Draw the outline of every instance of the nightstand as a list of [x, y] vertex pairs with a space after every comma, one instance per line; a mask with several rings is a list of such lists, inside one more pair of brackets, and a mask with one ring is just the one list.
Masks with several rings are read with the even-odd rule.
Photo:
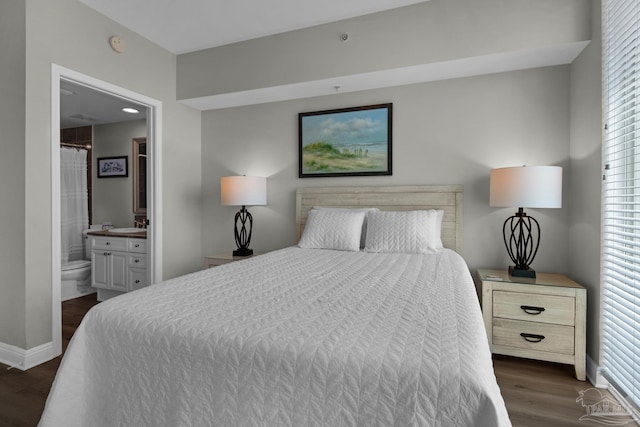
[[254, 253], [253, 255], [245, 256], [234, 256], [231, 251], [207, 257], [204, 258], [204, 264], [205, 268], [208, 268], [218, 266], [232, 262], [251, 258], [251, 257], [259, 255], [259, 253]]
[[575, 365], [576, 378], [585, 381], [586, 333], [586, 289], [577, 283], [563, 275], [538, 273], [536, 278], [511, 277], [506, 270], [479, 269], [477, 273], [482, 285], [482, 308], [485, 327], [492, 353]]

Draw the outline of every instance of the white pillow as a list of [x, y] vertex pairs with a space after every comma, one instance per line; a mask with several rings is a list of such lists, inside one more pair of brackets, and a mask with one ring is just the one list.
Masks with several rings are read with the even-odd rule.
[[313, 249], [332, 249], [350, 251], [359, 251], [362, 228], [365, 217], [365, 212], [356, 212], [332, 210], [319, 210], [313, 209], [309, 211], [306, 224], [298, 245], [302, 248]]
[[443, 210], [422, 210], [418, 211], [392, 212], [370, 212], [367, 219], [368, 223], [365, 251], [370, 252], [405, 253], [434, 253], [443, 247], [441, 239], [441, 227], [443, 214]]
[[365, 218], [363, 223], [361, 236], [360, 247], [361, 249], [365, 247], [366, 234], [367, 222], [367, 213], [371, 211], [379, 211], [379, 208], [345, 208], [327, 207], [315, 206], [311, 209], [322, 210], [338, 211], [355, 212], [365, 212]]

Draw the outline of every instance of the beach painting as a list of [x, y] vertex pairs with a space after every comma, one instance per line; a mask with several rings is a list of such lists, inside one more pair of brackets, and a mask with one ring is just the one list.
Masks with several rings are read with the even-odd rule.
[[299, 178], [314, 177], [392, 175], [392, 104], [383, 104], [305, 113], [299, 113]]

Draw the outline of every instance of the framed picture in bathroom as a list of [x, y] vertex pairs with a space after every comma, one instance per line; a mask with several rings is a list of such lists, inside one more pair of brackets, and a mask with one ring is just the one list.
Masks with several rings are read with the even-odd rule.
[[128, 156], [118, 156], [116, 157], [107, 157], [97, 158], [97, 174], [98, 178], [128, 177]]

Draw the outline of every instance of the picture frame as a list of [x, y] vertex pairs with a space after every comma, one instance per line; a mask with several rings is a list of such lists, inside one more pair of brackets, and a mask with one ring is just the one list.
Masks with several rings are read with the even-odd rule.
[[392, 175], [392, 103], [302, 113], [298, 114], [299, 140], [299, 178]]
[[147, 181], [147, 137], [132, 138], [132, 166], [133, 188], [133, 212], [137, 215], [147, 215], [147, 193], [146, 189]]
[[128, 156], [117, 156], [115, 157], [105, 157], [97, 158], [97, 178], [107, 178], [128, 177]]

